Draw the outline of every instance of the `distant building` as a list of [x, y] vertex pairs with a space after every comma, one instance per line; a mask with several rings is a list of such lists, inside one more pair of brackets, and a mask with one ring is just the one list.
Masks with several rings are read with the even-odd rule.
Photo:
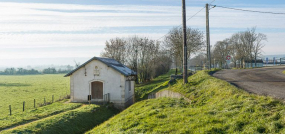
[[105, 102], [110, 102], [114, 103], [114, 106], [118, 108], [123, 109], [134, 103], [134, 77], [136, 73], [124, 65], [113, 59], [97, 57], [94, 57], [89, 60], [72, 71], [65, 75], [65, 77], [70, 76], [70, 90], [71, 102], [88, 102], [88, 98], [90, 98], [92, 102], [96, 102], [100, 103]]
[[247, 68], [253, 67], [251, 68], [259, 67], [263, 67], [263, 60], [261, 59], [257, 59], [256, 62], [256, 67], [255, 64], [255, 60], [246, 60], [244, 61], [246, 69]]

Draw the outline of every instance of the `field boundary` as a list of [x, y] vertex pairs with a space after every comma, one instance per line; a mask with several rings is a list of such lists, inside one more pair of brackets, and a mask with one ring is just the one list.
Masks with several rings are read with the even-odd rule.
[[[46, 101], [46, 99], [44, 96], [44, 102], [42, 103], [36, 103], [36, 99], [34, 99], [33, 104], [33, 108], [27, 108], [25, 107], [27, 103], [25, 102], [27, 101], [23, 101], [23, 104], [22, 107], [24, 113], [25, 111], [34, 109], [45, 106], [52, 104], [56, 102], [58, 102], [66, 99], [70, 99], [70, 95], [64, 95], [59, 97], [61, 98], [54, 100], [54, 95], [52, 95], [52, 100], [50, 101]], [[15, 109], [12, 109], [12, 105], [9, 105], [9, 115], [20, 113], [19, 111], [14, 113], [13, 110]]]
[[22, 123], [15, 125], [14, 125], [10, 127], [6, 128], [2, 130], [0, 130], [0, 132], [3, 131], [10, 130], [21, 126], [26, 125], [30, 123], [34, 122], [48, 118], [55, 116], [59, 114], [65, 113], [71, 111], [71, 110], [75, 110], [80, 108], [84, 106], [86, 104], [82, 104], [82, 105], [74, 109], [66, 110], [68, 111], [59, 112], [49, 115], [46, 116], [42, 118], [38, 119], [31, 120], [21, 124]]

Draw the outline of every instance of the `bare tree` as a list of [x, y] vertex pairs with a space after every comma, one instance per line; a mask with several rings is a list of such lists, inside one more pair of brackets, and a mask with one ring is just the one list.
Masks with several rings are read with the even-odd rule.
[[244, 67], [243, 66], [243, 62], [246, 57], [246, 50], [244, 46], [244, 45], [241, 40], [241, 34], [242, 34], [240, 31], [239, 33], [233, 34], [230, 39], [230, 55], [232, 56], [232, 60], [234, 63], [235, 67], [237, 67], [236, 65], [237, 59], [240, 63], [239, 69], [240, 68]]
[[[170, 30], [168, 35], [165, 37], [164, 42], [166, 46], [170, 51], [173, 58], [177, 62], [182, 66], [183, 62], [183, 40], [182, 41], [183, 34], [183, 30], [181, 27], [177, 27]], [[198, 53], [204, 46], [205, 48], [204, 37], [203, 32], [202, 32], [197, 29], [193, 29], [189, 27], [186, 29], [187, 37], [187, 59], [189, 60], [191, 54], [193, 54]]]
[[207, 60], [206, 54], [204, 53], [199, 53], [199, 54], [195, 56], [195, 57], [190, 59], [190, 64], [189, 62], [190, 66], [203, 66], [203, 62], [204, 64]]
[[262, 41], [267, 39], [265, 34], [260, 33], [256, 33], [256, 27], [252, 27], [254, 28], [249, 29], [241, 34], [241, 40], [243, 44], [246, 51], [245, 51], [247, 55], [247, 60], [249, 60], [251, 64], [251, 67], [253, 67], [253, 62], [251, 61], [255, 60], [255, 66], [256, 64], [256, 58], [261, 54], [261, 50], [264, 46], [264, 44], [262, 44]]
[[80, 65], [80, 63], [75, 61], [74, 59], [75, 64], [75, 68], [79, 67]]
[[219, 63], [222, 68], [224, 66], [226, 62], [225, 63], [226, 59], [226, 56], [229, 55], [230, 51], [229, 52], [230, 44], [229, 39], [226, 39], [222, 41], [219, 41], [215, 44], [214, 51], [213, 50], [214, 57], [217, 63]]
[[140, 82], [144, 82], [149, 80], [156, 76], [157, 76], [168, 71], [170, 68], [171, 61], [169, 60], [166, 51], [162, 49], [161, 48], [160, 42], [153, 40], [150, 39], [146, 37], [140, 37], [134, 36], [125, 39], [121, 38], [111, 39], [110, 42], [106, 42], [106, 46], [103, 53], [102, 52], [101, 56], [112, 58], [115, 59], [128, 66], [137, 72], [137, 83]]
[[220, 43], [224, 43], [227, 42], [229, 46], [227, 49], [232, 58], [232, 60], [234, 63], [234, 64], [236, 68], [236, 63], [239, 59], [240, 63], [240, 68], [244, 68], [245, 66], [245, 61], [250, 61], [251, 65], [252, 68], [253, 66], [253, 59], [255, 62], [255, 67], [256, 65], [256, 60], [260, 55], [264, 46], [263, 41], [267, 39], [265, 34], [260, 33], [256, 33], [256, 28], [254, 27], [245, 31], [233, 34], [230, 38], [225, 40], [221, 42], [217, 42], [217, 45], [219, 46], [215, 46], [214, 55], [215, 53], [216, 57], [219, 57], [225, 53], [221, 53], [221, 51], [222, 51], [220, 47], [222, 44]]
[[[245, 51], [246, 55], [246, 59], [247, 61], [251, 61], [253, 58], [252, 52], [253, 48], [253, 42], [256, 40], [254, 35], [255, 33], [255, 28], [251, 28], [253, 29], [248, 29], [247, 31], [243, 32], [242, 33], [240, 37], [241, 37], [241, 40], [243, 44], [243, 47]], [[251, 62], [251, 66], [252, 68], [252, 64]]]
[[262, 51], [262, 48], [266, 45], [261, 42], [268, 39], [267, 38], [266, 35], [265, 35], [261, 33], [260, 33], [256, 35], [258, 36], [257, 37], [255, 43], [254, 41], [253, 52], [255, 63], [255, 67], [257, 63], [256, 62], [257, 58], [261, 55]]
[[111, 39], [105, 43], [106, 45], [104, 49], [105, 51], [102, 53], [101, 54], [102, 57], [107, 57], [112, 58], [122, 63], [123, 65], [125, 62], [125, 56], [126, 44], [127, 44], [125, 40], [126, 39], [120, 38], [114, 38], [116, 39]]

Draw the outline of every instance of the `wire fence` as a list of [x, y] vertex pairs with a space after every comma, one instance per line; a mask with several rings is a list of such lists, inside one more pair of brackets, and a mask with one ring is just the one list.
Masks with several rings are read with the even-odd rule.
[[264, 65], [265, 66], [281, 66], [285, 65], [285, 58], [267, 58], [263, 61]]
[[70, 97], [71, 96], [67, 94], [65, 95], [60, 96], [57, 98], [56, 99], [54, 95], [53, 95], [48, 98], [45, 97], [41, 99], [33, 99], [33, 101], [23, 101], [22, 104], [15, 105], [15, 104], [13, 105], [9, 105], [7, 112], [10, 116], [12, 115], [21, 113], [26, 112], [29, 110], [34, 109], [45, 106], [49, 105], [55, 102], [61, 101], [65, 99], [69, 99]]

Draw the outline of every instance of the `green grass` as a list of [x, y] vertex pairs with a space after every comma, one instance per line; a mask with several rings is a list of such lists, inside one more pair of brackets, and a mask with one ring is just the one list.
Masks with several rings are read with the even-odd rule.
[[180, 93], [193, 101], [189, 103], [181, 99], [175, 99], [165, 98], [145, 100], [137, 103], [87, 133], [90, 133], [155, 133], [237, 133], [285, 133], [285, 107], [283, 103], [270, 97], [260, 96], [248, 93], [224, 81], [212, 77], [205, 71], [201, 71], [188, 78], [189, 83], [185, 85], [182, 84], [182, 80], [177, 81], [176, 83], [169, 87], [163, 88]]
[[281, 73], [285, 74], [285, 70]]
[[[60, 97], [66, 96], [69, 92], [69, 78], [63, 77], [63, 74], [58, 74], [54, 75], [27, 75], [7, 76], [1, 75], [0, 78], [0, 129], [7, 127], [11, 124], [11, 125], [20, 123], [22, 121], [28, 120], [36, 118], [35, 114], [47, 116], [54, 111], [63, 111], [71, 108], [78, 105], [70, 105], [55, 104], [51, 106], [47, 106], [44, 108], [42, 108], [46, 110], [39, 110], [34, 114], [30, 113], [34, 108], [34, 99], [36, 99], [36, 103], [37, 107], [44, 102], [44, 98], [48, 102], [52, 102], [52, 95], [54, 95], [54, 100], [58, 100]], [[9, 104], [12, 108], [12, 116], [9, 115]], [[25, 112], [22, 111], [23, 107], [23, 101], [25, 101]], [[5, 120], [8, 119], [8, 121]]]
[[99, 107], [101, 106], [90, 104], [92, 105], [85, 105], [77, 109], [69, 111], [43, 119], [24, 125], [15, 128], [10, 130], [0, 132], [4, 134], [7, 133], [7, 134], [14, 133], [19, 133], [23, 134], [28, 133], [26, 134], [32, 133], [36, 133], [57, 134], [71, 134], [82, 133], [89, 130], [93, 127], [103, 122], [118, 112], [119, 111], [112, 109], [114, 108], [108, 108], [105, 106]]
[[162, 83], [168, 82], [170, 80], [170, 76], [171, 74], [175, 74], [175, 70], [173, 69], [171, 70], [167, 73], [163, 75], [161, 75], [155, 78], [149, 82], [141, 84], [136, 84], [135, 87], [135, 93], [136, 101], [139, 101], [147, 98], [147, 95], [153, 91], [155, 87], [156, 88], [159, 88], [164, 85], [166, 85]]
[[24, 112], [21, 112], [16, 114], [12, 114], [12, 116], [7, 116], [3, 118], [0, 119], [0, 130], [2, 130], [9, 127], [14, 126], [36, 120], [50, 116], [56, 114], [70, 110], [80, 107], [83, 104], [77, 103], [63, 103], [68, 100], [64, 100], [62, 101], [53, 103], [49, 105], [41, 107], [35, 109], [31, 109]]

